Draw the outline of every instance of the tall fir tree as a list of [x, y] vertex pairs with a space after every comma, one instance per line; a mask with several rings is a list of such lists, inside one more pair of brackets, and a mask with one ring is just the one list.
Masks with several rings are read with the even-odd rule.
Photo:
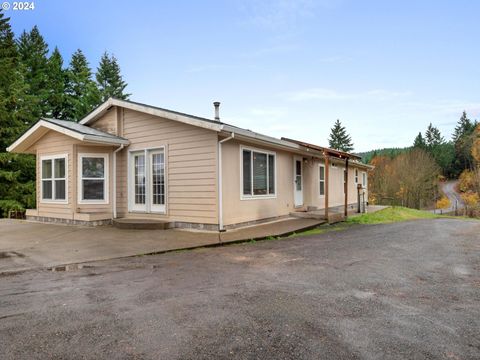
[[30, 32], [23, 31], [17, 42], [19, 58], [24, 70], [25, 81], [29, 86], [28, 92], [32, 97], [32, 116], [30, 122], [34, 122], [47, 113], [47, 108], [48, 88], [47, 84], [48, 80], [48, 44], [46, 43], [37, 26], [34, 26]]
[[416, 148], [425, 149], [426, 147], [426, 143], [424, 138], [421, 132], [420, 131], [414, 140], [414, 142], [413, 147]]
[[427, 147], [431, 148], [437, 145], [439, 145], [445, 142], [445, 140], [442, 136], [439, 129], [434, 126], [430, 123], [426, 131], [425, 136], [425, 140]]
[[453, 140], [455, 143], [463, 136], [472, 134], [475, 128], [475, 124], [468, 118], [466, 111], [463, 111], [463, 112], [454, 130], [453, 137], [452, 135]]
[[66, 80], [66, 72], [63, 68], [63, 59], [57, 47], [56, 46], [48, 60], [47, 66], [48, 70], [47, 77], [47, 85], [48, 95], [46, 101], [46, 115], [52, 118], [61, 119], [66, 119], [66, 97], [65, 92]]
[[82, 51], [79, 48], [72, 56], [69, 67], [67, 71], [66, 98], [66, 102], [67, 104], [65, 117], [69, 119], [69, 120], [78, 121], [101, 102], [100, 93], [95, 83], [92, 79], [92, 73], [87, 60]]
[[329, 139], [329, 144], [330, 148], [346, 152], [349, 152], [353, 150], [353, 144], [352, 140], [350, 136], [347, 132], [345, 127], [341, 123], [339, 119], [337, 119], [331, 131]]
[[459, 175], [463, 170], [468, 169], [472, 169], [474, 165], [473, 156], [472, 158], [471, 149], [473, 145], [473, 133], [477, 124], [469, 119], [465, 111], [464, 110], [455, 128], [452, 138], [454, 143], [455, 149], [455, 167], [456, 175]]
[[117, 59], [113, 55], [109, 56], [106, 51], [102, 56], [96, 74], [96, 79], [102, 102], [107, 100], [108, 98], [113, 97], [125, 100], [129, 98], [130, 94], [124, 92], [128, 84], [123, 80]]
[[22, 155], [6, 153], [6, 148], [28, 127], [31, 117], [32, 107], [32, 99], [28, 92], [28, 87], [24, 80], [24, 74], [23, 67], [19, 60], [19, 56], [9, 20], [0, 9], [0, 216], [7, 216], [9, 210], [20, 209], [26, 206], [35, 207], [35, 158], [30, 155]]

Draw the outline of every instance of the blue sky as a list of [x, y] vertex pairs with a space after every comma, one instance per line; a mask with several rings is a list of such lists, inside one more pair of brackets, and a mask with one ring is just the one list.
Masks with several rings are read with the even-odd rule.
[[85, 52], [92, 66], [96, 67], [101, 54], [106, 50], [114, 54], [119, 60], [132, 100], [207, 117], [213, 117], [213, 100], [221, 101], [221, 117], [223, 121], [278, 137], [285, 136], [326, 145], [330, 127], [338, 117], [353, 137], [356, 152], [374, 148], [411, 145], [416, 134], [433, 122], [448, 139], [464, 108], [472, 119], [480, 119], [480, 28], [478, 19], [480, 1], [350, 1], [344, 0], [292, 1], [233, 0], [229, 1], [91, 1], [37, 0], [33, 12], [8, 11], [16, 34], [37, 24], [51, 48], [58, 45], [67, 63], [72, 52], [79, 47]]

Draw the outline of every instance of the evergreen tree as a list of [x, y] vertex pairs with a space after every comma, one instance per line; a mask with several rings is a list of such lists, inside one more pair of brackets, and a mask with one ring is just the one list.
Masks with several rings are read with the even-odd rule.
[[413, 147], [416, 148], [425, 149], [426, 147], [425, 139], [424, 139], [422, 134], [423, 133], [419, 132], [414, 141]]
[[100, 103], [100, 93], [95, 83], [92, 79], [92, 73], [87, 60], [82, 51], [79, 48], [72, 56], [67, 73], [66, 97], [67, 103], [65, 117], [71, 120], [78, 121]]
[[46, 115], [52, 118], [62, 119], [66, 118], [66, 98], [65, 94], [66, 78], [66, 73], [63, 67], [63, 59], [57, 47], [56, 46], [50, 57], [47, 64], [48, 69], [47, 78], [47, 84], [48, 96], [46, 100], [47, 104], [47, 113]]
[[460, 118], [454, 131], [453, 138], [456, 158], [455, 163], [455, 172], [457, 176], [465, 169], [471, 169], [473, 166], [473, 158], [471, 153], [471, 149], [473, 144], [473, 133], [476, 126], [476, 122], [472, 122], [467, 116], [466, 112], [464, 110]]
[[6, 148], [27, 128], [31, 118], [31, 110], [32, 99], [28, 94], [28, 87], [24, 80], [24, 70], [19, 58], [12, 30], [8, 19], [0, 9], [0, 216], [7, 216], [10, 209], [20, 209], [24, 206], [34, 207], [35, 197], [35, 157], [28, 155], [19, 155], [6, 153]]
[[350, 136], [347, 132], [345, 127], [342, 126], [340, 121], [341, 120], [337, 119], [331, 131], [329, 139], [329, 146], [334, 149], [346, 152], [349, 152], [353, 150], [353, 143]]
[[425, 141], [428, 148], [431, 148], [437, 145], [439, 145], [445, 142], [445, 141], [440, 132], [438, 128], [434, 127], [431, 122], [426, 130], [425, 137]]
[[107, 100], [108, 98], [113, 97], [125, 100], [129, 98], [130, 94], [125, 93], [124, 91], [127, 85], [123, 80], [117, 60], [112, 54], [111, 58], [106, 51], [102, 56], [100, 62], [96, 75], [96, 79], [102, 102]]
[[462, 115], [459, 120], [456, 127], [455, 127], [453, 136], [453, 140], [455, 143], [463, 136], [472, 134], [475, 128], [475, 124], [467, 117], [466, 111], [463, 111]]
[[28, 33], [24, 31], [21, 35], [17, 42], [18, 48], [19, 59], [23, 66], [24, 71], [25, 81], [29, 86], [28, 93], [31, 97], [32, 105], [32, 110], [30, 122], [34, 122], [47, 113], [47, 106], [48, 90], [47, 86], [48, 78], [48, 46], [44, 39], [40, 33], [38, 27], [34, 26], [32, 30]]

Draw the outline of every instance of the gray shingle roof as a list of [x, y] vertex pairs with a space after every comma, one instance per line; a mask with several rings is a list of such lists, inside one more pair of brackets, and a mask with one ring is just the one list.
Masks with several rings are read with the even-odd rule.
[[122, 141], [128, 141], [127, 139], [96, 129], [88, 126], [82, 125], [72, 121], [55, 119], [47, 118], [40, 119], [62, 127], [76, 132], [82, 134], [96, 137]]

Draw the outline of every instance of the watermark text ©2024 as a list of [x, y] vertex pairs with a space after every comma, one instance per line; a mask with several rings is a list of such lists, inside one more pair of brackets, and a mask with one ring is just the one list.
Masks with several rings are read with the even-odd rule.
[[15, 1], [11, 2], [7, 1], [5, 1], [1, 3], [1, 9], [5, 11], [11, 10], [12, 11], [31, 11], [35, 10], [35, 2], [31, 1], [19, 1], [21, 2]]

